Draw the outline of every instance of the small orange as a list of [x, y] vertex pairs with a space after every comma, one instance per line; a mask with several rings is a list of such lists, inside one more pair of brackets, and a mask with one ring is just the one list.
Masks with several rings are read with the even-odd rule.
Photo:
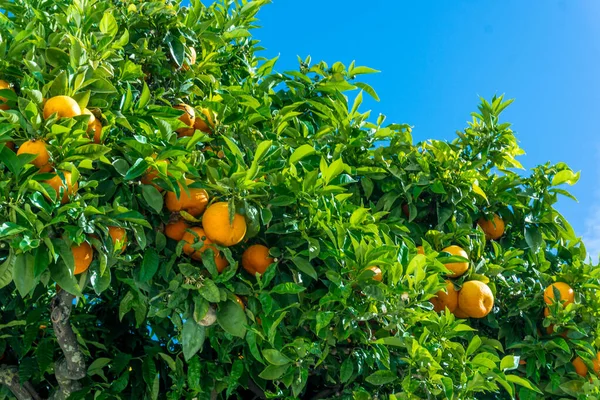
[[141, 179], [142, 184], [150, 184], [154, 186], [158, 191], [163, 191], [163, 188], [154, 183], [154, 180], [159, 177], [158, 166], [165, 166], [170, 164], [170, 160], [160, 160], [156, 162], [157, 166], [149, 166], [144, 174]]
[[573, 367], [574, 367], [577, 374], [583, 377], [586, 377], [588, 373], [588, 368], [585, 364], [581, 358], [581, 357], [577, 356], [572, 362]]
[[215, 243], [228, 247], [239, 243], [245, 236], [247, 227], [245, 219], [242, 215], [235, 213], [233, 221], [230, 223], [229, 207], [227, 202], [218, 202], [209, 206], [204, 214], [202, 223], [207, 236]]
[[[213, 243], [206, 235], [204, 230], [199, 227], [192, 227], [184, 235], [182, 240], [186, 242], [183, 248], [183, 252], [195, 260], [202, 260], [202, 253], [209, 249], [212, 249], [214, 253], [214, 259], [218, 272], [220, 273], [227, 267], [228, 263], [227, 259], [221, 255], [220, 251], [215, 247]], [[191, 246], [198, 241], [202, 241], [203, 245], [198, 251]]]
[[77, 245], [73, 245], [71, 248], [74, 259], [74, 263], [75, 267], [74, 271], [74, 275], [80, 274], [86, 271], [91, 263], [93, 259], [93, 250], [91, 246], [86, 242], [81, 243], [83, 244]]
[[493, 307], [494, 303], [494, 299], [493, 294], [488, 285], [480, 281], [469, 281], [464, 283], [458, 295], [458, 306], [467, 315], [472, 318], [482, 318], [489, 314]]
[[446, 279], [446, 291], [442, 290], [437, 292], [436, 296], [429, 300], [434, 306], [434, 311], [439, 312], [445, 311], [446, 306], [450, 312], [454, 312], [456, 310], [458, 303], [458, 294], [452, 281]]
[[547, 287], [544, 291], [544, 299], [545, 303], [549, 305], [552, 304], [555, 298], [554, 295], [554, 287], [558, 290], [560, 294], [560, 301], [564, 307], [574, 302], [574, 292], [572, 288], [567, 284], [563, 282], [556, 282]]
[[[453, 263], [449, 263], [445, 264], [445, 268], [453, 272], [447, 277], [456, 278], [464, 274], [468, 270], [469, 266], [469, 262], [455, 262]], [[450, 246], [445, 248], [441, 251], [445, 252], [468, 259], [468, 255], [465, 250], [460, 247], [455, 245]]]
[[266, 271], [270, 264], [274, 263], [274, 258], [269, 256], [269, 248], [263, 245], [259, 244], [255, 244], [246, 249], [242, 255], [242, 264], [243, 268], [253, 276], [257, 273], [262, 275]]
[[481, 218], [478, 220], [478, 224], [481, 228], [485, 234], [486, 240], [498, 240], [504, 234], [505, 226], [504, 221], [495, 213], [492, 220], [488, 220], [484, 218]]
[[[7, 103], [8, 99], [5, 98], [0, 96], [0, 110], [7, 110], [10, 108]], [[9, 82], [2, 80], [0, 80], [0, 90], [11, 89], [14, 93], [14, 89], [11, 86]]]
[[189, 127], [187, 128], [180, 128], [176, 130], [178, 137], [193, 136], [194, 132], [194, 126], [196, 118], [195, 117], [195, 112], [193, 108], [186, 104], [180, 104], [173, 107], [176, 109], [184, 111], [184, 112], [179, 118], [179, 120]]
[[383, 279], [382, 273], [381, 269], [377, 266], [371, 266], [365, 269], [368, 270], [372, 271], [374, 275], [371, 276], [371, 279], [381, 282]]
[[102, 129], [103, 127], [101, 121], [97, 118], [95, 116], [89, 109], [85, 108], [82, 113], [91, 116], [88, 122], [88, 126], [87, 133], [91, 134], [94, 144], [101, 144]]
[[71, 179], [71, 172], [66, 171], [62, 171], [63, 179], [59, 174], [55, 174], [51, 179], [44, 181], [51, 186], [52, 186], [58, 196], [60, 196], [61, 189], [63, 193], [61, 201], [61, 204], [65, 204], [69, 201], [69, 197], [74, 195], [78, 189], [78, 183], [76, 182], [73, 183]]
[[425, 255], [425, 252], [423, 246], [417, 246], [416, 251], [417, 249], [417, 254], [421, 254]]
[[188, 224], [184, 219], [181, 218], [176, 221], [167, 224], [165, 228], [165, 235], [170, 238], [174, 240], [178, 241], [182, 240], [187, 230], [190, 226]]
[[245, 309], [246, 308], [244, 303], [240, 297], [236, 295], [233, 296], [235, 296], [235, 300], [240, 306], [244, 311]]
[[[204, 189], [194, 188], [189, 188], [189, 195], [184, 189], [179, 183], [180, 193], [179, 199], [175, 192], [167, 192], [165, 199], [165, 204], [168, 210], [172, 212], [186, 211], [193, 216], [196, 217], [200, 216], [204, 211], [209, 201], [208, 193]], [[186, 180], [186, 185], [190, 185], [194, 182], [190, 180]]]
[[17, 155], [24, 154], [37, 154], [36, 158], [29, 163], [40, 169], [48, 170], [49, 165], [50, 155], [47, 149], [45, 142], [41, 140], [28, 140], [21, 145], [17, 151]]
[[44, 119], [49, 119], [52, 115], [57, 114], [59, 118], [70, 118], [81, 115], [82, 111], [78, 103], [72, 98], [68, 96], [56, 96], [47, 100], [45, 104], [43, 109], [43, 113]]
[[127, 237], [126, 231], [124, 228], [112, 226], [109, 226], [108, 229], [109, 236], [111, 237], [114, 248], [116, 250], [120, 245], [122, 254], [125, 250], [128, 242]]
[[203, 116], [199, 116], [195, 119], [194, 128], [201, 131], [205, 133], [210, 133], [214, 130], [216, 119], [214, 113], [210, 109], [206, 108], [201, 108], [201, 112]]

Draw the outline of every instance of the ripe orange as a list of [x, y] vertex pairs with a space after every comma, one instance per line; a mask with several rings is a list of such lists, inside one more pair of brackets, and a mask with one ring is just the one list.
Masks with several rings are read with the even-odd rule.
[[201, 112], [204, 116], [200, 116], [195, 119], [194, 128], [201, 131], [205, 133], [210, 133], [214, 130], [215, 124], [216, 119], [213, 112], [207, 108], [201, 108]]
[[236, 295], [233, 296], [235, 296], [235, 300], [240, 306], [244, 311], [245, 309], [246, 308], [244, 303], [240, 297]]
[[368, 270], [372, 271], [374, 275], [371, 276], [371, 279], [381, 282], [383, 279], [382, 273], [381, 269], [377, 266], [369, 266], [369, 267], [365, 269]]
[[96, 145], [101, 143], [102, 128], [102, 124], [98, 118], [96, 118], [94, 114], [89, 110], [86, 107], [83, 111], [83, 115], [84, 114], [90, 115], [90, 118], [88, 122], [88, 127], [87, 132], [93, 135], [93, 141]]
[[50, 118], [53, 114], [57, 114], [59, 118], [70, 118], [81, 115], [82, 111], [78, 103], [72, 98], [68, 96], [56, 96], [47, 100], [45, 104], [43, 109], [43, 113], [44, 119]]
[[23, 143], [19, 148], [16, 155], [25, 154], [37, 154], [36, 158], [29, 163], [44, 171], [41, 172], [47, 172], [50, 168], [49, 164], [50, 156], [46, 146], [45, 142], [38, 140], [30, 140]]
[[173, 108], [184, 111], [183, 115], [179, 116], [179, 120], [189, 127], [187, 128], [180, 128], [176, 130], [178, 137], [193, 136], [194, 132], [194, 124], [196, 119], [195, 116], [195, 112], [193, 108], [186, 104], [179, 104]]
[[481, 218], [478, 220], [478, 224], [482, 229], [485, 234], [486, 240], [498, 240], [504, 234], [505, 226], [504, 221], [496, 214], [494, 214], [493, 220], [486, 220], [485, 218]]
[[188, 60], [189, 58], [189, 64], [186, 59], [186, 62], [185, 60], [181, 68], [182, 70], [187, 71], [191, 68], [189, 67], [192, 66], [196, 63], [197, 58], [197, 54], [195, 48], [193, 47], [189, 47], [189, 55]]
[[578, 355], [572, 362], [573, 367], [574, 367], [577, 374], [583, 377], [586, 377], [588, 373], [588, 368], [584, 363], [582, 359]]
[[482, 318], [489, 314], [493, 307], [494, 303], [494, 299], [493, 294], [488, 285], [480, 281], [469, 281], [464, 283], [458, 295], [458, 307], [467, 315], [472, 318]]
[[567, 284], [563, 282], [557, 282], [547, 287], [544, 291], [544, 299], [545, 303], [549, 305], [552, 304], [555, 298], [554, 293], [554, 287], [558, 290], [560, 294], [560, 302], [565, 306], [574, 302], [574, 292], [572, 288]]
[[417, 254], [421, 254], [425, 255], [425, 252], [423, 246], [417, 246], [416, 251], [417, 249]]
[[[165, 199], [165, 204], [168, 210], [172, 212], [178, 212], [183, 210], [196, 217], [200, 216], [204, 211], [209, 201], [208, 193], [204, 189], [194, 188], [189, 188], [189, 196], [180, 184], [179, 185], [180, 191], [180, 196], [178, 199], [175, 192], [167, 192]], [[185, 181], [189, 185], [193, 183], [190, 179]]]
[[[9, 89], [13, 91], [14, 93], [14, 89], [11, 86], [9, 82], [2, 80], [0, 80], [0, 90]], [[0, 110], [7, 110], [10, 108], [7, 103], [8, 99], [4, 98], [5, 97], [0, 97]]]
[[113, 243], [114, 249], [117, 249], [120, 245], [122, 254], [126, 249], [128, 240], [127, 239], [127, 235], [125, 229], [120, 227], [110, 226], [108, 228], [108, 232], [111, 238]]
[[245, 219], [242, 215], [235, 213], [233, 222], [230, 222], [228, 202], [218, 202], [209, 206], [204, 214], [202, 223], [207, 236], [214, 242], [223, 246], [229, 247], [238, 243], [245, 237], [247, 227]]
[[444, 311], [447, 306], [450, 312], [454, 312], [456, 310], [458, 303], [458, 292], [455, 288], [453, 282], [449, 280], [446, 280], [446, 290], [438, 291], [435, 297], [431, 298], [430, 301], [434, 306], [434, 311], [439, 312]]
[[[146, 171], [144, 175], [142, 176], [141, 181], [144, 184], [150, 184], [154, 186], [158, 191], [163, 191], [163, 188], [159, 186], [153, 182], [159, 175], [158, 169], [158, 165], [156, 166], [149, 166]], [[169, 160], [159, 160], [156, 164], [162, 165], [166, 165], [170, 164]]]
[[69, 197], [74, 195], [78, 189], [78, 183], [76, 182], [73, 183], [71, 179], [71, 173], [67, 171], [62, 171], [64, 179], [58, 174], [56, 174], [50, 179], [44, 182], [52, 186], [58, 196], [60, 196], [61, 188], [63, 193], [61, 200], [61, 204], [65, 204], [69, 201]]
[[458, 304], [453, 313], [457, 319], [458, 318], [464, 319], [469, 318], [469, 314], [468, 316], [464, 311], [460, 309]]
[[170, 238], [174, 240], [178, 241], [182, 240], [187, 230], [190, 226], [188, 224], [184, 219], [181, 218], [176, 221], [168, 223], [165, 228], [165, 235]]
[[[226, 258], [221, 255], [219, 250], [215, 247], [213, 243], [207, 236], [202, 228], [198, 227], [194, 227], [185, 233], [182, 240], [186, 242], [183, 248], [183, 252], [195, 260], [201, 260], [203, 252], [209, 249], [212, 249], [214, 253], [214, 259], [218, 272], [221, 273], [228, 265]], [[198, 250], [196, 250], [191, 246], [198, 241], [203, 241], [203, 246]]]
[[274, 262], [274, 258], [269, 256], [269, 248], [260, 244], [256, 244], [251, 246], [245, 250], [242, 256], [242, 264], [243, 268], [253, 276], [255, 276], [255, 273], [263, 274], [267, 270], [268, 266]]
[[91, 263], [93, 259], [93, 250], [91, 246], [86, 242], [81, 243], [83, 244], [77, 245], [73, 245], [71, 248], [74, 259], [75, 268], [73, 273], [76, 275], [80, 274], [86, 271]]
[[[457, 262], [453, 263], [448, 263], [444, 266], [449, 270], [453, 272], [450, 274], [447, 277], [456, 278], [464, 274], [468, 270], [469, 266], [469, 262]], [[461, 256], [468, 259], [468, 255], [465, 250], [460, 247], [455, 245], [448, 246], [442, 250], [449, 253], [453, 255]]]

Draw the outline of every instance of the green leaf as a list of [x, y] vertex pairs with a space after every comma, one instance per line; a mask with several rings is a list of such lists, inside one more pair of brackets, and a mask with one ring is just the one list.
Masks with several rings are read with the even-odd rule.
[[72, 271], [63, 261], [60, 260], [55, 263], [51, 263], [49, 266], [50, 273], [53, 280], [60, 285], [61, 288], [74, 295], [79, 297], [82, 296], [81, 290], [78, 285]]
[[184, 323], [182, 332], [181, 341], [183, 347], [183, 351], [184, 357], [186, 361], [190, 360], [202, 347], [204, 343], [205, 337], [205, 327], [197, 324], [194, 320], [190, 318]]
[[468, 346], [466, 351], [466, 355], [468, 356], [472, 354], [481, 346], [482, 342], [479, 336], [474, 336], [471, 340]]
[[240, 306], [235, 302], [231, 300], [220, 304], [217, 313], [217, 321], [222, 328], [231, 335], [243, 338], [246, 333], [247, 318], [245, 313]]
[[289, 365], [278, 366], [274, 365], [268, 365], [259, 375], [259, 377], [266, 380], [274, 380], [278, 379], [286, 372], [289, 367]]
[[318, 276], [316, 271], [310, 263], [309, 261], [302, 257], [298, 256], [297, 256], [292, 259], [292, 261], [298, 270], [306, 274], [316, 280]]
[[34, 268], [34, 277], [36, 278], [40, 277], [41, 274], [47, 270], [50, 263], [50, 258], [47, 247], [42, 245], [36, 249], [35, 253]]
[[275, 286], [271, 291], [271, 293], [284, 294], [296, 294], [302, 292], [306, 290], [306, 288], [297, 284], [290, 282], [286, 282], [288, 283], [283, 283]]
[[343, 384], [344, 383], [348, 382], [354, 372], [354, 366], [353, 361], [351, 357], [345, 357], [340, 369], [340, 380]]
[[34, 276], [34, 265], [35, 261], [33, 255], [29, 254], [16, 255], [13, 267], [13, 279], [21, 297], [25, 297], [35, 286], [38, 283]]
[[508, 381], [524, 387], [533, 391], [540, 394], [544, 394], [541, 391], [528, 380], [515, 375], [506, 375], [507, 382]]
[[294, 164], [304, 158], [315, 153], [316, 153], [316, 151], [311, 145], [305, 144], [304, 144], [294, 150], [289, 160], [290, 164]]
[[518, 368], [519, 364], [519, 357], [511, 356], [513, 355], [509, 355], [502, 358], [500, 365], [500, 369], [504, 371], [513, 370]]
[[198, 293], [210, 303], [216, 303], [220, 301], [220, 292], [218, 288], [212, 280], [208, 279], [204, 281], [202, 286], [198, 289]]
[[566, 183], [572, 185], [576, 184], [580, 177], [580, 172], [574, 173], [570, 170], [564, 170], [559, 172], [553, 177], [552, 182], [552, 186], [557, 186], [561, 184]]
[[0, 227], [0, 238], [16, 235], [17, 234], [26, 231], [27, 229], [11, 222], [4, 222]]
[[397, 377], [392, 371], [386, 370], [379, 370], [365, 378], [366, 381], [374, 385], [383, 385], [388, 384], [395, 381]]
[[110, 12], [105, 12], [99, 26], [100, 31], [105, 34], [114, 37], [118, 32], [118, 24], [116, 20]]
[[326, 312], [321, 312], [317, 313], [316, 320], [317, 321], [316, 326], [316, 331], [318, 332], [322, 329], [328, 326], [331, 321], [335, 315], [336, 314], [330, 311], [324, 311]]
[[539, 251], [542, 245], [543, 241], [542, 235], [538, 228], [530, 225], [525, 227], [525, 237], [526, 241], [533, 253], [535, 253]]
[[158, 269], [160, 258], [158, 254], [154, 248], [148, 247], [145, 252], [141, 267], [140, 274], [139, 278], [140, 282], [146, 282], [152, 279]]
[[264, 358], [271, 364], [280, 366], [287, 365], [293, 361], [289, 359], [289, 358], [277, 350], [273, 349], [264, 349], [262, 353], [263, 353]]
[[198, 391], [201, 390], [200, 380], [201, 374], [201, 362], [199, 357], [195, 356], [190, 359], [188, 363], [187, 380], [190, 389]]
[[142, 194], [145, 200], [148, 204], [151, 207], [158, 213], [162, 212], [164, 200], [159, 190], [152, 185], [142, 185]]

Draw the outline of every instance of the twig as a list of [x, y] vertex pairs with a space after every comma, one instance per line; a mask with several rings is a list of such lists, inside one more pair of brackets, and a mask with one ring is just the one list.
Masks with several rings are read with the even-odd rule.
[[28, 383], [21, 385], [17, 367], [4, 365], [0, 367], [0, 384], [5, 385], [13, 394], [18, 400], [40, 400], [40, 398], [35, 391], [32, 393], [25, 387], [27, 386], [32, 387]]

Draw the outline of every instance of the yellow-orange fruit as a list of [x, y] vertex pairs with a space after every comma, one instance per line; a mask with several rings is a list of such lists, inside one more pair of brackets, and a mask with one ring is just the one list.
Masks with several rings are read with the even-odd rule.
[[60, 192], [62, 188], [63, 194], [61, 199], [61, 203], [64, 204], [69, 201], [69, 197], [74, 195], [78, 189], [78, 183], [76, 182], [73, 183], [71, 179], [71, 173], [67, 171], [62, 171], [62, 175], [64, 176], [64, 181], [58, 173], [54, 177], [44, 182], [52, 186], [58, 196], [60, 196]]
[[125, 251], [128, 242], [127, 237], [126, 230], [120, 227], [110, 226], [108, 229], [109, 236], [111, 237], [113, 245], [115, 249], [119, 246], [121, 246], [121, 254]]
[[431, 298], [430, 301], [434, 306], [434, 310], [437, 312], [441, 312], [445, 310], [446, 306], [450, 312], [454, 312], [456, 310], [458, 303], [458, 294], [459, 292], [455, 290], [454, 284], [450, 280], [446, 280], [446, 290], [438, 291], [435, 297]]
[[544, 299], [545, 303], [549, 305], [552, 304], [555, 298], [554, 293], [554, 287], [558, 290], [560, 294], [560, 301], [565, 307], [569, 304], [574, 303], [574, 292], [572, 288], [567, 284], [563, 282], [557, 282], [547, 287], [544, 291]]
[[417, 249], [417, 254], [420, 254], [425, 255], [425, 252], [423, 246], [417, 246], [416, 251]]
[[[8, 99], [5, 98], [0, 96], [0, 110], [7, 110], [10, 108], [7, 103]], [[2, 80], [0, 80], [0, 90], [11, 89], [14, 93], [14, 89], [11, 86], [9, 82]]]
[[93, 250], [91, 246], [86, 242], [81, 243], [83, 244], [77, 245], [73, 245], [71, 248], [74, 259], [74, 263], [75, 267], [74, 272], [75, 275], [81, 274], [87, 270], [93, 259]]
[[78, 103], [72, 98], [68, 96], [56, 96], [47, 100], [45, 104], [43, 109], [43, 113], [44, 119], [49, 119], [52, 115], [57, 114], [59, 118], [70, 118], [81, 115], [82, 111]]
[[485, 218], [481, 218], [478, 220], [478, 224], [482, 229], [485, 234], [486, 240], [498, 240], [504, 233], [505, 229], [505, 225], [503, 220], [496, 214], [494, 214], [493, 220], [486, 220]]
[[[214, 253], [214, 259], [218, 272], [221, 273], [228, 265], [226, 258], [221, 255], [219, 250], [215, 247], [213, 243], [206, 235], [204, 230], [198, 227], [194, 227], [189, 229], [184, 235], [182, 240], [187, 243], [183, 246], [183, 252], [193, 259], [198, 260], [202, 260], [202, 253], [209, 249], [212, 249]], [[195, 250], [192, 246], [196, 242], [203, 241], [203, 245], [199, 250]]]
[[170, 238], [174, 240], [178, 241], [182, 240], [185, 234], [187, 229], [191, 227], [188, 224], [184, 219], [181, 218], [176, 221], [169, 223], [165, 226], [165, 235]]
[[[198, 217], [203, 213], [209, 201], [208, 193], [204, 189], [194, 188], [189, 188], [189, 194], [185, 191], [181, 185], [179, 185], [180, 191], [179, 199], [175, 192], [167, 192], [165, 199], [165, 204], [168, 210], [172, 212], [187, 211], [191, 216]], [[191, 180], [187, 180], [187, 184], [189, 185], [193, 183]]]
[[179, 120], [189, 127], [187, 128], [180, 128], [176, 130], [178, 137], [193, 136], [194, 132], [194, 126], [196, 118], [195, 117], [195, 112], [193, 108], [186, 104], [180, 104], [173, 107], [176, 109], [184, 111], [184, 112], [179, 118]]
[[47, 149], [45, 142], [41, 140], [28, 140], [21, 145], [17, 151], [17, 155], [24, 154], [34, 154], [38, 156], [29, 163], [40, 169], [45, 169], [41, 172], [47, 172], [49, 169], [49, 165], [50, 155]]
[[[154, 186], [158, 191], [163, 191], [163, 188], [154, 183], [154, 180], [159, 177], [158, 166], [149, 166], [143, 176], [142, 175], [141, 182], [144, 184], [149, 184]], [[159, 160], [156, 164], [165, 165], [170, 164], [169, 160]], [[180, 189], [182, 190], [180, 184]]]
[[488, 285], [480, 281], [469, 281], [464, 283], [458, 295], [458, 307], [467, 315], [472, 318], [482, 318], [489, 314], [493, 307], [494, 303], [494, 299], [493, 294]]
[[97, 118], [95, 116], [89, 109], [85, 108], [82, 113], [90, 116], [88, 123], [88, 127], [87, 131], [91, 136], [95, 144], [101, 144], [102, 129], [102, 125], [101, 121]]
[[578, 355], [572, 362], [573, 367], [574, 367], [577, 374], [583, 377], [586, 377], [588, 373], [588, 368], [580, 357]]
[[369, 270], [373, 272], [371, 279], [381, 282], [383, 279], [382, 273], [381, 269], [377, 266], [370, 266], [365, 270]]
[[[463, 275], [468, 270], [469, 266], [469, 262], [465, 261], [466, 262], [460, 262], [448, 263], [444, 266], [451, 271], [453, 272], [447, 276], [452, 278], [456, 278]], [[468, 255], [465, 250], [460, 247], [455, 245], [451, 245], [443, 249], [443, 251], [455, 255], [468, 259]]]
[[237, 244], [245, 237], [247, 227], [245, 219], [242, 215], [235, 213], [233, 221], [230, 221], [229, 212], [229, 207], [227, 202], [218, 202], [209, 206], [204, 214], [202, 221], [203, 227], [207, 237], [217, 244], [228, 247]]
[[461, 310], [459, 306], [457, 306], [454, 311], [453, 313], [457, 319], [458, 318], [464, 319], [469, 318], [469, 314], [468, 316], [467, 313], [462, 310]]
[[206, 108], [201, 108], [201, 112], [204, 116], [197, 116], [195, 120], [195, 124], [194, 125], [195, 129], [199, 130], [205, 133], [210, 133], [214, 130], [216, 118], [214, 114], [210, 109]]
[[256, 244], [251, 246], [245, 250], [242, 256], [242, 264], [243, 268], [253, 276], [257, 273], [262, 274], [267, 270], [268, 266], [274, 262], [274, 258], [269, 256], [269, 248], [263, 245]]

